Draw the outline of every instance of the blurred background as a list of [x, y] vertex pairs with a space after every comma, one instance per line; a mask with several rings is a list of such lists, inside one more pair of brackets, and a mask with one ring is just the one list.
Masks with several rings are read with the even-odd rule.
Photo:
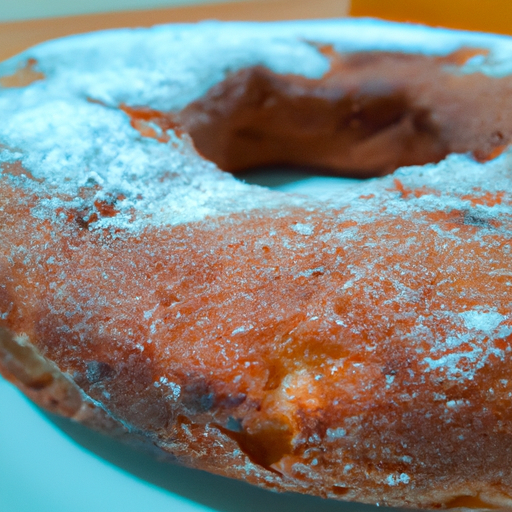
[[301, 19], [352, 16], [371, 16], [400, 21], [419, 22], [437, 26], [512, 34], [512, 2], [508, 0], [418, 0], [248, 0], [204, 0], [89, 0], [85, 2], [71, 2], [67, 0], [0, 0], [0, 60], [4, 60], [32, 45], [48, 39], [87, 31], [130, 26], [150, 26], [156, 23], [197, 21], [201, 19], [240, 20], [258, 20]]
[[71, 2], [68, 0], [22, 0], [10, 1], [6, 0], [0, 3], [0, 21], [6, 21], [58, 16], [69, 16], [74, 15], [135, 9], [148, 9], [184, 5], [213, 3], [219, 0], [89, 0], [86, 2]]
[[[338, 16], [349, 9], [352, 16], [376, 16], [403, 21], [416, 21], [459, 28], [507, 33], [512, 33], [512, 2], [508, 0], [393, 0], [389, 1], [375, 0], [224, 0], [150, 0], [89, 0], [85, 2], [69, 2], [69, 0], [23, 0], [9, 1], [0, 1], [0, 22], [4, 22], [43, 18], [70, 16], [96, 13], [134, 10], [161, 9], [221, 3], [245, 3], [250, 4], [259, 3], [267, 15], [273, 11], [280, 17], [284, 4], [289, 11], [291, 17], [295, 16], [295, 11], [302, 12], [305, 5], [309, 5], [310, 17], [328, 17], [330, 10], [333, 16]], [[235, 10], [240, 8], [234, 5]]]

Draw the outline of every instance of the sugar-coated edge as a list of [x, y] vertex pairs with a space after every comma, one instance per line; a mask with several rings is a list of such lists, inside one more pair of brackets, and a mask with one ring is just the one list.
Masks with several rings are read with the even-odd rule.
[[[0, 163], [20, 163], [29, 174], [9, 178], [19, 186], [41, 195], [40, 205], [33, 210], [35, 218], [56, 217], [63, 206], [84, 210], [87, 200], [79, 198], [87, 188], [95, 188], [93, 200], [109, 200], [113, 197], [122, 197], [118, 215], [93, 223], [98, 228], [113, 226], [131, 231], [143, 229], [145, 225], [174, 225], [201, 220], [211, 215], [224, 215], [266, 206], [271, 208], [306, 204], [305, 199], [243, 184], [202, 159], [192, 150], [189, 142], [169, 130], [170, 141], [166, 143], [142, 136], [131, 126], [128, 116], [118, 108], [120, 104], [141, 105], [165, 111], [177, 111], [198, 98], [229, 74], [249, 66], [262, 65], [276, 72], [319, 78], [329, 69], [328, 59], [319, 51], [318, 44], [332, 44], [338, 52], [376, 51], [398, 51], [431, 55], [445, 55], [467, 46], [489, 49], [489, 55], [474, 57], [457, 71], [464, 73], [480, 72], [493, 76], [502, 76], [512, 71], [512, 39], [504, 36], [440, 29], [368, 19], [342, 19], [338, 20], [261, 23], [207, 21], [197, 24], [162, 25], [147, 29], [108, 30], [46, 42], [0, 64], [0, 76], [9, 76], [32, 58], [45, 78], [22, 88], [0, 88]], [[484, 166], [468, 160], [466, 164], [489, 174], [490, 167], [503, 165], [492, 162]], [[365, 183], [364, 189], [383, 190], [382, 181]], [[354, 194], [349, 193], [336, 201], [345, 205]], [[383, 180], [389, 182], [395, 179], [391, 176]]]

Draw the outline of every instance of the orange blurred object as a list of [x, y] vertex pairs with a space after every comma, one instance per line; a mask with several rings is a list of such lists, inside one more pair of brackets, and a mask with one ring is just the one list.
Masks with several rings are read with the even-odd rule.
[[390, 1], [374, 0], [352, 0], [350, 12], [351, 16], [367, 16], [399, 21], [419, 22], [431, 25], [451, 28], [473, 30], [506, 34], [512, 34], [512, 2], [508, 0], [448, 0], [444, 2], [429, 0], [394, 0]]

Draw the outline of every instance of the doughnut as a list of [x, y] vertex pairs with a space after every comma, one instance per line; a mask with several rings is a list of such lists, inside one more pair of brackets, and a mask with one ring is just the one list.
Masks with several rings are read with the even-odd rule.
[[[164, 459], [271, 489], [381, 505], [429, 509], [512, 509], [512, 253], [512, 40], [506, 37], [360, 19], [258, 24], [211, 22], [98, 32], [44, 43], [0, 64], [0, 368], [2, 375], [43, 408], [148, 449]], [[357, 184], [323, 199], [251, 185], [235, 177], [238, 171], [270, 166], [314, 169], [327, 174], [361, 178]]]

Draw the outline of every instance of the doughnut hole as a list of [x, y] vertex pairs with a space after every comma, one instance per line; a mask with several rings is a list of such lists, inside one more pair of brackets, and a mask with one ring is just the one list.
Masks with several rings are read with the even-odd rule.
[[[204, 96], [173, 116], [184, 131], [190, 134], [198, 151], [226, 171], [239, 174], [246, 181], [273, 185], [283, 177], [272, 177], [272, 171], [263, 179], [242, 173], [251, 169], [292, 169], [299, 178], [310, 173], [363, 179], [389, 174], [399, 167], [439, 162], [450, 153], [471, 153], [479, 162], [495, 158], [505, 150], [512, 139], [512, 129], [507, 124], [503, 109], [511, 108], [495, 99], [503, 96], [504, 81], [475, 73], [461, 73], [460, 68], [474, 55], [486, 57], [478, 50], [465, 51], [461, 49], [450, 56], [440, 57], [386, 53], [365, 53], [354, 55], [328, 54], [332, 68], [320, 79], [310, 79], [293, 75], [279, 75], [263, 67], [254, 67], [236, 72], [214, 87]], [[475, 109], [482, 111], [482, 116], [475, 115]]]
[[446, 152], [438, 142], [437, 129], [430, 120], [427, 111], [411, 108], [404, 92], [393, 90], [385, 84], [354, 94], [348, 93], [343, 86], [333, 85], [327, 88], [295, 78], [278, 76], [262, 68], [253, 68], [236, 74], [212, 90], [205, 98], [184, 111], [186, 128], [201, 153], [218, 164], [221, 169], [232, 172], [258, 167], [275, 166], [318, 170], [325, 174], [364, 178], [385, 174], [400, 166], [409, 163], [420, 164], [441, 159]]

